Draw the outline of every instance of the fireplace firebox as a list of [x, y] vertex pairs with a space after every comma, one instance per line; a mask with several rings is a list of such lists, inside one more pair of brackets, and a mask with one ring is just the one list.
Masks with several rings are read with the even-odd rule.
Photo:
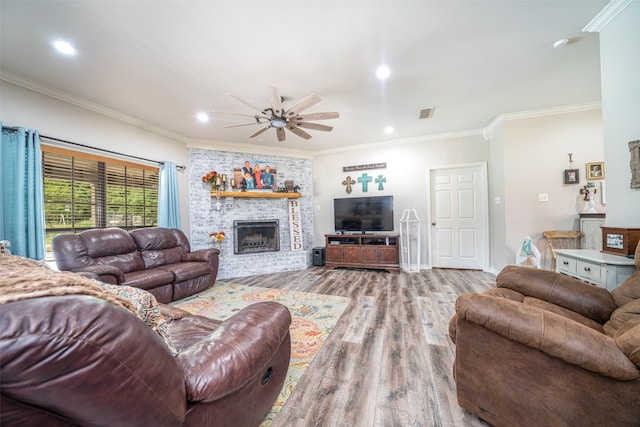
[[234, 221], [234, 254], [244, 254], [280, 251], [279, 236], [279, 221], [277, 220], [264, 220], [254, 221], [238, 220]]

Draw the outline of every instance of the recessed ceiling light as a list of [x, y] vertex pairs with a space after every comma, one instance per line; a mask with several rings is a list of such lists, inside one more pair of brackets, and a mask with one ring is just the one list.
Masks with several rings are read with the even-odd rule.
[[394, 132], [394, 128], [390, 126], [387, 126], [384, 130], [385, 133], [388, 134], [392, 134]]
[[562, 38], [564, 39], [557, 40], [557, 41], [553, 43], [553, 47], [557, 49], [560, 48], [561, 48], [567, 45], [569, 41], [567, 38]]
[[69, 55], [76, 55], [77, 53], [76, 49], [70, 44], [67, 42], [58, 40], [60, 41], [54, 41], [53, 45], [58, 51], [64, 54]]
[[389, 77], [390, 73], [390, 69], [387, 66], [383, 65], [376, 70], [376, 75], [378, 79], [383, 80]]
[[208, 122], [209, 120], [209, 116], [205, 113], [200, 113], [197, 115], [197, 119], [201, 122]]

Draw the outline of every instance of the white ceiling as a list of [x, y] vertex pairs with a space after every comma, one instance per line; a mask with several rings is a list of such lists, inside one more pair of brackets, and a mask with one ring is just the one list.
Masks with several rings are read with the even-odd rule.
[[[178, 135], [181, 140], [221, 141], [315, 152], [366, 143], [412, 139], [427, 135], [478, 130], [487, 126], [500, 114], [600, 101], [600, 80], [598, 34], [580, 31], [608, 2], [593, 0], [482, 1], [9, 1], [1, 0], [1, 66], [3, 79], [44, 88], [122, 113], [147, 125]], [[338, 111], [341, 118], [317, 122], [335, 127], [332, 132], [308, 131], [314, 137], [308, 141], [288, 132], [286, 142], [278, 142], [273, 129], [255, 138], [247, 138], [259, 125], [227, 129], [223, 125], [246, 122], [241, 118], [218, 115], [206, 124], [196, 121], [197, 112], [217, 110], [250, 114], [254, 111], [224, 94], [232, 93], [264, 108], [269, 107], [268, 85], [278, 86], [287, 106], [314, 92], [324, 99], [305, 112]], [[64, 39], [75, 45], [79, 54], [67, 58], [50, 48], [54, 39]], [[375, 78], [375, 69], [383, 62], [392, 72], [384, 83]], [[432, 119], [417, 120], [420, 109], [435, 107]], [[571, 39], [566, 48], [554, 49], [552, 43], [561, 38]], [[392, 136], [384, 133], [386, 125], [396, 129]]]

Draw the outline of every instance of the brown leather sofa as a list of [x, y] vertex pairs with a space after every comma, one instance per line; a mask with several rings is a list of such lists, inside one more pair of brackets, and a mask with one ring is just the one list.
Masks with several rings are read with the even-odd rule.
[[[495, 426], [640, 426], [640, 270], [611, 292], [554, 272], [524, 267], [508, 266], [497, 277], [497, 287], [480, 294], [463, 294], [456, 302], [456, 313], [450, 322], [450, 335], [456, 346], [454, 370], [459, 405]], [[640, 243], [635, 256], [636, 267], [640, 269]]]
[[0, 426], [227, 426], [250, 427], [259, 425], [271, 408], [282, 388], [289, 364], [291, 344], [289, 330], [291, 318], [287, 308], [275, 302], [259, 302], [243, 309], [230, 318], [222, 322], [191, 314], [179, 309], [161, 304], [158, 316], [168, 331], [162, 337], [133, 312], [106, 299], [86, 294], [78, 295], [79, 278], [87, 281], [91, 292], [102, 286], [72, 273], [53, 272], [60, 276], [37, 268], [16, 278], [16, 269], [6, 268], [0, 288]]
[[130, 286], [143, 289], [154, 295], [159, 302], [166, 303], [184, 298], [213, 286], [217, 276], [219, 257], [219, 249], [204, 249], [191, 252], [189, 241], [181, 230], [156, 227], [133, 230], [129, 232], [119, 228], [92, 229], [76, 234], [62, 234], [55, 236], [52, 242], [52, 248], [58, 269], [89, 275], [105, 283]]

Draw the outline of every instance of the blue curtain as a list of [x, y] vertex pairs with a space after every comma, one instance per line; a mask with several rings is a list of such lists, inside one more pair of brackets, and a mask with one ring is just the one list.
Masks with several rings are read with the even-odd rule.
[[164, 162], [160, 164], [159, 186], [158, 205], [158, 227], [180, 228], [180, 219], [179, 202], [178, 183], [176, 165], [171, 162]]
[[44, 201], [42, 159], [39, 133], [34, 130], [27, 130], [21, 127], [6, 127], [2, 126], [2, 146], [0, 152], [0, 201], [2, 205], [0, 211], [0, 240], [9, 240], [11, 244], [10, 251], [14, 254], [42, 261], [45, 257], [45, 241], [46, 235], [44, 215]]

